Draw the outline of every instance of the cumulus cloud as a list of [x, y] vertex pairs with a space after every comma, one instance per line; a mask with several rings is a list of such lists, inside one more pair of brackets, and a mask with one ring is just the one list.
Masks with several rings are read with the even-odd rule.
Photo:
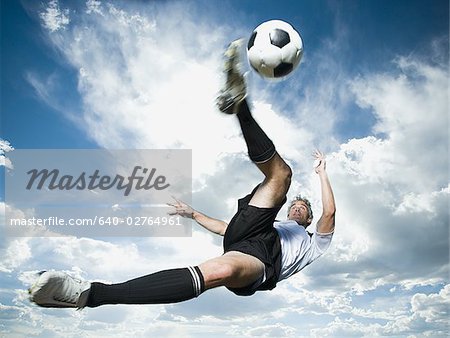
[[[383, 181], [391, 181], [397, 184], [407, 185], [409, 189], [417, 191], [439, 190], [447, 186], [448, 180], [447, 172], [448, 136], [448, 98], [446, 89], [448, 82], [448, 73], [445, 65], [431, 65], [425, 62], [401, 56], [395, 63], [399, 72], [395, 74], [376, 74], [355, 79], [352, 83], [352, 89], [355, 94], [357, 102], [361, 107], [372, 109], [377, 119], [373, 132], [387, 135], [380, 145], [370, 151], [374, 155], [372, 161], [379, 163], [375, 170], [382, 164], [387, 166], [383, 175]], [[364, 168], [370, 175], [375, 177], [379, 176], [377, 172], [371, 172], [369, 168]], [[392, 157], [390, 160], [382, 158], [387, 153]], [[417, 179], [426, 175], [428, 180]], [[361, 162], [370, 165], [367, 160]]]
[[13, 241], [9, 242], [7, 248], [0, 248], [2, 260], [0, 263], [0, 271], [4, 273], [9, 273], [11, 272], [32, 257], [31, 253], [31, 249], [28, 243], [28, 238], [21, 238], [19, 239], [14, 239]]
[[43, 26], [51, 32], [55, 32], [62, 29], [69, 24], [70, 20], [69, 15], [69, 10], [60, 8], [58, 0], [53, 0], [48, 3], [48, 6], [40, 13], [40, 17], [43, 23]]
[[417, 315], [424, 319], [428, 323], [437, 323], [447, 325], [450, 312], [450, 285], [446, 285], [439, 293], [427, 295], [423, 294], [415, 294], [411, 300], [412, 312]]
[[[162, 7], [154, 4], [138, 13], [124, 10], [114, 4], [105, 4], [89, 1], [85, 17], [74, 18], [68, 28], [51, 35], [50, 38], [72, 67], [78, 71], [78, 88], [83, 104], [83, 116], [69, 116], [103, 148], [194, 148], [194, 175], [208, 174], [214, 171], [222, 154], [241, 152], [244, 148], [236, 122], [233, 118], [220, 115], [215, 107], [214, 101], [223, 79], [221, 75], [222, 51], [229, 41], [230, 36], [243, 36], [244, 27], [234, 27], [235, 32], [231, 33], [230, 27], [214, 24], [215, 30], [210, 29], [214, 15], [197, 18], [195, 11], [175, 3], [169, 3]], [[305, 155], [306, 146], [313, 136], [307, 127], [290, 122], [280, 111], [280, 106], [274, 108], [265, 100], [270, 98], [270, 93], [262, 91], [262, 95], [255, 96], [254, 111], [262, 125], [273, 126], [270, 134], [287, 157], [295, 159]], [[46, 103], [63, 112], [69, 110], [58, 98], [57, 91], [61, 78], [52, 73], [48, 78], [30, 71], [26, 78]], [[158, 20], [154, 12], [164, 16], [164, 20]]]
[[0, 167], [3, 166], [9, 169], [11, 169], [14, 167], [13, 166], [10, 160], [6, 157], [6, 153], [11, 151], [14, 150], [14, 149], [9, 142], [9, 141], [2, 139], [0, 139]]

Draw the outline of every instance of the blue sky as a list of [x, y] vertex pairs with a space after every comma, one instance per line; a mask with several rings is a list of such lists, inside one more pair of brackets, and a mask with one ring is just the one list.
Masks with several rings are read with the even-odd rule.
[[[272, 337], [312, 337], [385, 336], [400, 337], [447, 336], [450, 299], [448, 252], [448, 59], [449, 1], [140, 1], [28, 1], [1, 1], [1, 171], [14, 173], [7, 154], [15, 149], [70, 149], [99, 148], [120, 149], [185, 148], [193, 150], [193, 206], [215, 217], [227, 220], [234, 213], [236, 198], [248, 192], [261, 178], [246, 157], [245, 147], [234, 119], [219, 115], [212, 104], [221, 82], [222, 50], [232, 39], [249, 36], [254, 27], [266, 20], [276, 18], [288, 21], [301, 32], [306, 47], [300, 67], [283, 82], [267, 82], [251, 72], [247, 76], [254, 115], [295, 170], [289, 198], [299, 191], [311, 197], [315, 214], [320, 214], [320, 193], [310, 154], [316, 146], [328, 153], [328, 169], [338, 205], [337, 227], [332, 246], [324, 257], [273, 291], [242, 299], [218, 288], [193, 301], [175, 305], [138, 307], [110, 306], [78, 312], [37, 308], [29, 303], [24, 292], [34, 272], [47, 268], [62, 269], [91, 280], [116, 282], [165, 268], [196, 264], [221, 253], [220, 239], [193, 225], [193, 238], [1, 238], [0, 285], [1, 333], [12, 337], [107, 336], [146, 336], [219, 337], [267, 336]], [[2, 208], [12, 210], [1, 189]]]
[[[304, 38], [308, 54], [317, 51], [325, 42], [331, 44], [336, 37], [341, 34], [345, 35], [345, 40], [339, 42], [339, 53], [334, 56], [335, 62], [351, 74], [376, 69], [388, 69], [392, 60], [397, 56], [405, 53], [427, 58], [430, 43], [435, 38], [444, 34], [448, 27], [448, 15], [442, 7], [446, 3], [437, 1], [433, 5], [420, 1], [347, 1], [335, 2], [325, 1], [287, 2], [281, 6], [275, 2], [268, 2], [262, 6], [256, 1], [247, 1], [238, 5], [236, 1], [216, 3], [187, 2], [198, 11], [212, 12], [217, 18], [222, 7], [231, 13], [230, 26], [237, 17], [251, 30], [259, 23], [271, 18], [282, 18], [297, 27], [301, 27], [301, 33]], [[57, 94], [65, 96], [64, 103], [75, 109], [82, 109], [76, 87], [76, 70], [61, 59], [49, 45], [39, 22], [40, 5], [29, 2], [12, 1], [2, 5], [2, 81], [3, 135], [18, 148], [87, 148], [96, 147], [96, 143], [82, 136], [84, 131], [75, 128], [52, 109], [37, 99], [26, 80], [24, 72], [38, 70], [44, 74], [57, 74], [64, 85]], [[357, 118], [357, 114], [349, 114], [344, 118], [353, 120], [338, 124], [341, 137], [352, 137], [359, 133], [353, 122], [366, 128], [373, 122], [368, 115], [368, 122]], [[33, 128], [37, 125], [46, 126], [46, 132], [42, 133], [40, 128]], [[76, 9], [82, 8], [82, 3], [77, 2]], [[21, 123], [26, 115], [27, 124]], [[134, 6], [139, 7], [139, 2], [133, 2]], [[314, 77], [314, 73], [308, 73], [308, 77]], [[58, 124], [57, 128], [52, 127], [53, 122]], [[310, 70], [315, 73], [317, 65]]]

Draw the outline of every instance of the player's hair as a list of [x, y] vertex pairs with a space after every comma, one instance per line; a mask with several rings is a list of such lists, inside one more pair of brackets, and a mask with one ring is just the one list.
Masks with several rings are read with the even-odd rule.
[[297, 201], [301, 201], [305, 203], [307, 207], [309, 215], [310, 218], [313, 219], [313, 212], [312, 210], [310, 201], [306, 198], [301, 195], [296, 195], [290, 203], [290, 205], [288, 209], [288, 215], [292, 207]]

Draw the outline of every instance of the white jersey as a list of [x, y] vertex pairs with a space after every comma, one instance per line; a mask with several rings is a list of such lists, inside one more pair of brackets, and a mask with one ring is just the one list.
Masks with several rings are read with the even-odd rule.
[[281, 241], [281, 252], [282, 256], [281, 260], [281, 270], [279, 280], [280, 281], [289, 277], [298, 272], [322, 255], [328, 248], [332, 240], [333, 233], [321, 234], [316, 231], [311, 235], [307, 233], [304, 227], [298, 225], [294, 220], [288, 220], [284, 221], [275, 221], [274, 226], [278, 233]]

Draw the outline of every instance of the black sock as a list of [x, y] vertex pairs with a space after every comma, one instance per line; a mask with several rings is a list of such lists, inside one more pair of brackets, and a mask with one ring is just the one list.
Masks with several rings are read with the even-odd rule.
[[198, 267], [189, 267], [162, 271], [127, 281], [123, 283], [109, 285], [95, 282], [91, 284], [91, 286], [86, 306], [91, 307], [95, 307], [106, 304], [160, 304], [181, 302], [198, 296], [205, 290], [203, 275]]
[[254, 163], [262, 163], [267, 161], [272, 158], [276, 151], [274, 144], [254, 119], [250, 111], [245, 99], [240, 105], [237, 115], [245, 141], [247, 145], [249, 157]]

